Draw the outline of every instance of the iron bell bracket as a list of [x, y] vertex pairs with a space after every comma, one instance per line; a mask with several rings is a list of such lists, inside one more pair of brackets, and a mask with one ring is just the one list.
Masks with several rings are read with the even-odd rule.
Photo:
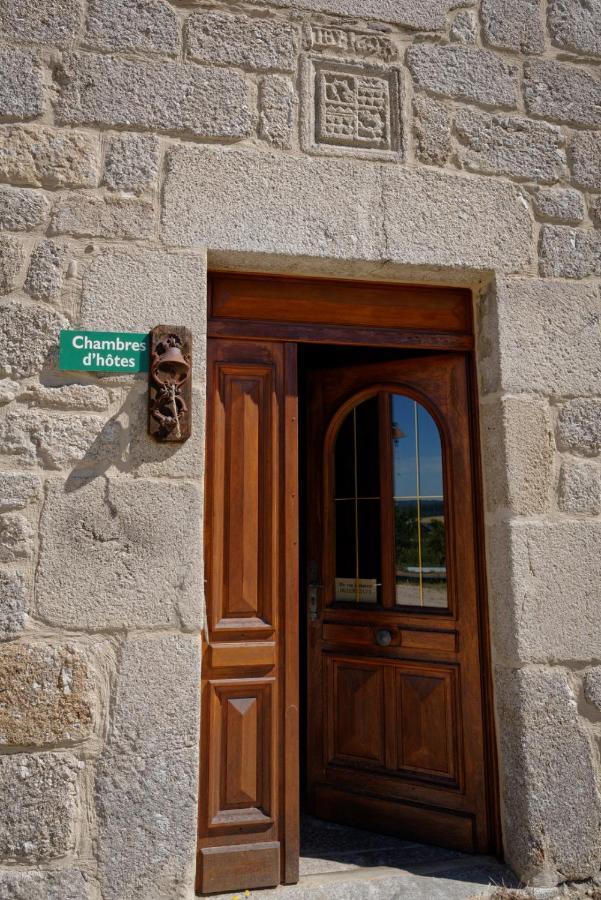
[[182, 443], [190, 437], [191, 432], [192, 340], [190, 331], [184, 327], [168, 325], [158, 325], [150, 332], [149, 403], [148, 432], [159, 442]]

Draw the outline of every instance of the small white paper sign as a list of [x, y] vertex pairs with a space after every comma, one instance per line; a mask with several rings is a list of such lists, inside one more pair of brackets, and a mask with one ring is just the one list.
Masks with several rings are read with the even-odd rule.
[[335, 597], [336, 601], [347, 601], [367, 603], [377, 603], [377, 579], [335, 578]]

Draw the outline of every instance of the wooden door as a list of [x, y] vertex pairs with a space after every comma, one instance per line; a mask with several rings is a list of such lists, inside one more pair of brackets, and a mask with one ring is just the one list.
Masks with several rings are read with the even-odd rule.
[[298, 879], [297, 521], [296, 517], [297, 469], [296, 346], [279, 343], [209, 339], [206, 492], [206, 555], [207, 619], [203, 651], [201, 761], [197, 890], [206, 893], [271, 886]]
[[481, 679], [467, 358], [461, 354], [449, 354], [315, 371], [309, 377], [308, 424], [308, 675], [308, 797], [310, 810], [319, 817], [468, 851], [482, 852], [491, 849], [487, 816]]

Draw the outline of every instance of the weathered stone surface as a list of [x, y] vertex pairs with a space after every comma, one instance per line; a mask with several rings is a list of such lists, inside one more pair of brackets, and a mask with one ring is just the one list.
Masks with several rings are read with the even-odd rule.
[[509, 523], [500, 522], [490, 529], [487, 541], [490, 601], [495, 656], [498, 662], [519, 663], [590, 659], [601, 657], [601, 635], [595, 626], [600, 598], [601, 556], [601, 524], [597, 518], [570, 519], [556, 521], [516, 519]]
[[543, 276], [552, 277], [581, 279], [591, 275], [601, 275], [601, 234], [595, 231], [582, 231], [562, 226], [544, 225], [541, 229], [539, 246], [540, 264], [540, 271]]
[[155, 63], [119, 60], [114, 58], [73, 53], [65, 56], [60, 77], [61, 92], [55, 107], [58, 122], [70, 124], [93, 124], [113, 126], [136, 126], [164, 132], [173, 132], [213, 138], [238, 139], [250, 135], [252, 115], [250, 111], [247, 86], [243, 76], [233, 70], [180, 65], [173, 63]]
[[461, 10], [455, 17], [449, 32], [449, 39], [453, 42], [471, 45], [476, 43], [478, 31], [478, 25], [476, 15], [472, 10]]
[[486, 314], [493, 319], [487, 327], [493, 337], [481, 339], [495, 341], [490, 354], [480, 360], [481, 373], [488, 391], [524, 392], [551, 395], [598, 393], [601, 382], [601, 337], [599, 325], [601, 313], [598, 289], [592, 284], [578, 284], [519, 278], [500, 278], [497, 283], [496, 298], [491, 298]]
[[565, 512], [569, 512], [596, 515], [601, 514], [601, 468], [597, 465], [586, 463], [564, 462], [561, 468], [558, 491], [558, 500], [560, 509]]
[[37, 754], [0, 756], [0, 795], [11, 798], [11, 802], [4, 804], [3, 815], [0, 819], [0, 857], [5, 861], [42, 861], [61, 857], [74, 848], [75, 843], [76, 787], [77, 771], [81, 765], [70, 753], [45, 753]]
[[159, 321], [184, 322], [192, 329], [194, 360], [201, 366], [204, 358], [206, 319], [204, 288], [206, 277], [205, 258], [154, 251], [130, 250], [108, 251], [97, 258], [84, 276], [81, 310], [81, 327], [103, 330], [148, 331]]
[[193, 877], [196, 836], [198, 760], [196, 750], [186, 750], [162, 753], [148, 757], [105, 753], [99, 763], [95, 789], [98, 826], [99, 879], [103, 898], [107, 900], [146, 900], [151, 897], [181, 900], [188, 896]]
[[548, 19], [552, 42], [555, 46], [578, 53], [596, 56], [601, 56], [601, 3], [597, 0], [549, 0], [548, 9]]
[[22, 573], [0, 570], [0, 641], [11, 640], [23, 631], [28, 607], [25, 580]]
[[23, 246], [19, 240], [7, 235], [2, 235], [0, 238], [0, 294], [6, 294], [13, 290], [16, 286], [19, 274], [25, 260], [25, 255]]
[[198, 547], [201, 541], [201, 507], [197, 487], [185, 482], [160, 483], [138, 479], [118, 479], [78, 483], [71, 479], [67, 485], [57, 482], [50, 484], [40, 526], [44, 538], [40, 550], [37, 585], [38, 613], [45, 621], [58, 626], [96, 629], [163, 625], [197, 627], [200, 622], [200, 605], [202, 585]]
[[382, 197], [385, 214], [384, 225], [387, 240], [385, 257], [393, 260], [418, 264], [452, 266], [463, 270], [467, 267], [492, 268], [502, 271], [520, 271], [531, 267], [531, 221], [516, 188], [506, 183], [451, 175], [430, 171], [403, 170], [399, 167], [383, 167]]
[[407, 51], [407, 62], [417, 88], [442, 96], [474, 102], [484, 105], [508, 108], [514, 108], [517, 104], [518, 83], [516, 66], [508, 63], [488, 50], [454, 45], [424, 44], [413, 44]]
[[251, 69], [292, 71], [296, 69], [300, 42], [298, 28], [286, 22], [210, 11], [194, 12], [187, 20], [186, 26], [187, 50], [190, 58], [203, 63], [246, 67]]
[[558, 126], [533, 121], [522, 117], [493, 115], [469, 109], [460, 109], [455, 118], [455, 127], [462, 145], [459, 150], [459, 157], [464, 167], [472, 171], [488, 174], [506, 175], [519, 179], [532, 180], [543, 183], [557, 181], [567, 170], [563, 133]]
[[0, 71], [3, 75], [0, 79], [0, 119], [4, 121], [32, 119], [40, 115], [43, 111], [44, 106], [43, 97], [44, 92], [41, 71], [36, 59], [32, 55], [13, 48], [1, 48], [0, 53]]
[[567, 123], [588, 126], [601, 126], [601, 79], [579, 68], [549, 60], [527, 61], [525, 68], [524, 92], [527, 111], [532, 115]]
[[90, 0], [87, 13], [85, 39], [87, 45], [94, 48], [111, 51], [137, 51], [143, 53], [177, 54], [180, 42], [178, 20], [175, 12], [165, 0], [145, 0], [141, 3], [137, 0]]
[[427, 165], [445, 166], [450, 156], [452, 150], [451, 129], [451, 114], [444, 104], [424, 96], [416, 96], [413, 101], [414, 123], [414, 129], [416, 140], [416, 150], [419, 161]]
[[73, 192], [60, 198], [53, 210], [51, 221], [51, 234], [68, 233], [76, 235], [128, 239], [142, 239], [152, 237], [155, 228], [153, 203], [141, 199], [91, 195]]
[[586, 672], [583, 681], [584, 694], [587, 701], [601, 711], [601, 666], [594, 666]]
[[[31, 405], [36, 406], [53, 408], [62, 410], [99, 411], [104, 411], [108, 409], [112, 395], [102, 387], [95, 385], [88, 385], [74, 384], [52, 387], [36, 384], [28, 387], [23, 393], [20, 399], [26, 401]], [[25, 478], [31, 476], [20, 476]]]
[[4, 378], [0, 380], [0, 405], [5, 405], [15, 399], [21, 391], [21, 387], [20, 383], [10, 380], [12, 379]]
[[[344, 16], [355, 16], [364, 19], [379, 19], [422, 31], [435, 31], [444, 29], [449, 11], [466, 4], [463, 0], [301, 0], [296, 7]], [[290, 0], [269, 0], [272, 6], [290, 8]], [[264, 6], [264, 0], [251, 0], [251, 2]]]
[[582, 187], [601, 192], [601, 133], [575, 132], [570, 144], [570, 161], [574, 182]]
[[599, 228], [601, 228], [601, 196], [596, 198], [591, 198], [589, 201], [589, 213], [594, 225]]
[[143, 477], [166, 476], [195, 478], [202, 479], [204, 474], [204, 423], [205, 407], [204, 392], [195, 387], [192, 392], [192, 434], [184, 444], [171, 444], [159, 442], [148, 436], [147, 386], [143, 384], [133, 388], [128, 395], [122, 411], [128, 415], [129, 427], [125, 436], [124, 467], [127, 471]]
[[0, 126], [0, 179], [17, 184], [52, 187], [73, 186], [93, 186], [97, 183], [99, 162], [99, 145], [96, 136], [46, 127], [20, 126]]
[[553, 884], [560, 880], [591, 878], [598, 871], [601, 853], [597, 823], [601, 810], [601, 802], [597, 788], [593, 749], [585, 728], [579, 719], [576, 702], [566, 670], [534, 667], [510, 671], [496, 671], [495, 688], [503, 771], [503, 810], [506, 859], [524, 881]]
[[592, 399], [579, 398], [566, 402], [561, 406], [559, 414], [557, 436], [560, 449], [568, 450], [586, 455], [596, 455], [601, 452], [601, 401]]
[[259, 136], [272, 145], [281, 149], [290, 148], [292, 140], [292, 130], [294, 122], [297, 102], [293, 85], [288, 79], [275, 75], [262, 78], [259, 87]]
[[492, 513], [504, 508], [520, 515], [531, 515], [546, 512], [550, 507], [550, 501], [554, 454], [552, 431], [548, 406], [541, 401], [514, 397], [507, 398], [482, 405], [480, 418], [483, 458], [487, 461], [484, 470], [485, 492], [487, 509]]
[[24, 516], [14, 513], [0, 514], [0, 562], [12, 562], [19, 559], [29, 559], [33, 554], [35, 533], [30, 523]]
[[[344, 160], [282, 157], [248, 151], [219, 152], [208, 148], [183, 148], [172, 151], [164, 194], [164, 236], [170, 244], [210, 246], [215, 249], [273, 252], [334, 258], [389, 258], [407, 263], [494, 267], [510, 270], [530, 266], [531, 221], [513, 186], [393, 166], [369, 166]], [[353, 192], [353, 204], [349, 203], [349, 185]], [[383, 195], [383, 205], [378, 203], [378, 194]]]
[[[376, 214], [377, 169], [343, 160], [277, 157], [265, 153], [232, 151], [226, 153], [208, 148], [184, 148], [171, 151], [168, 160], [168, 179], [164, 190], [163, 221], [165, 238], [170, 244], [209, 246], [213, 248], [242, 249], [315, 255], [364, 257], [373, 253], [372, 217]], [[382, 238], [380, 233], [376, 238], [375, 256], [379, 255]], [[353, 204], [349, 203], [348, 187], [353, 184]]]
[[27, 377], [39, 373], [47, 362], [50, 352], [57, 347], [59, 330], [68, 326], [66, 320], [61, 316], [43, 308], [15, 302], [0, 305], [0, 345], [4, 349], [0, 359], [0, 374], [16, 377]]
[[6, 900], [91, 900], [90, 885], [88, 877], [78, 870], [73, 869], [51, 871], [6, 871], [0, 872], [0, 895]]
[[79, 32], [82, 9], [81, 0], [21, 0], [17, 3], [12, 0], [0, 0], [0, 32], [4, 40], [9, 40], [38, 43], [62, 48], [69, 45]]
[[534, 210], [538, 218], [549, 221], [561, 222], [565, 224], [578, 224], [584, 219], [585, 213], [584, 197], [578, 190], [567, 188], [544, 188], [534, 192], [532, 200]]
[[131, 133], [115, 135], [110, 138], [106, 154], [104, 169], [104, 181], [111, 190], [128, 192], [139, 194], [152, 187], [158, 177], [159, 153], [159, 139], [153, 135], [143, 135]]
[[129, 753], [139, 756], [153, 756], [157, 753], [195, 747], [199, 739], [198, 690], [200, 674], [200, 645], [197, 635], [171, 635], [167, 636], [129, 638], [120, 649], [117, 670], [117, 685], [112, 708], [111, 727], [107, 740], [111, 753]]
[[67, 247], [52, 240], [44, 240], [38, 244], [32, 254], [24, 287], [25, 291], [33, 298], [55, 303], [60, 297], [63, 281], [68, 259]]
[[0, 444], [5, 454], [15, 456], [22, 464], [31, 466], [37, 463], [50, 470], [57, 470], [81, 462], [92, 463], [101, 458], [107, 465], [118, 462], [120, 455], [121, 426], [118, 422], [95, 415], [80, 415], [58, 414], [34, 409], [21, 412], [9, 412], [0, 422]]
[[29, 230], [45, 223], [49, 214], [50, 206], [44, 194], [33, 190], [16, 188], [2, 185], [0, 189], [0, 229], [12, 231], [22, 231]]
[[42, 746], [53, 743], [81, 741], [92, 733], [96, 704], [88, 655], [81, 648], [71, 644], [59, 646], [38, 641], [25, 643], [12, 643], [0, 648], [0, 744], [7, 746]]
[[7, 472], [1, 471], [0, 476], [0, 512], [23, 509], [31, 502], [41, 498], [41, 481], [37, 475], [27, 473]]
[[527, 54], [535, 54], [544, 52], [544, 34], [543, 19], [540, 0], [482, 0], [482, 19], [486, 41], [492, 46], [516, 51]]

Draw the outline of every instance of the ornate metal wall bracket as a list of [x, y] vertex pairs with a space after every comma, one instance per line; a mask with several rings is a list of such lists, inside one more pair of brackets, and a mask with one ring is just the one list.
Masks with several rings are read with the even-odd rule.
[[191, 391], [192, 377], [191, 352], [192, 348], [191, 335], [188, 329], [176, 326], [159, 325], [151, 331], [150, 349], [151, 353], [149, 380], [149, 433], [161, 442], [184, 442], [191, 435]]

